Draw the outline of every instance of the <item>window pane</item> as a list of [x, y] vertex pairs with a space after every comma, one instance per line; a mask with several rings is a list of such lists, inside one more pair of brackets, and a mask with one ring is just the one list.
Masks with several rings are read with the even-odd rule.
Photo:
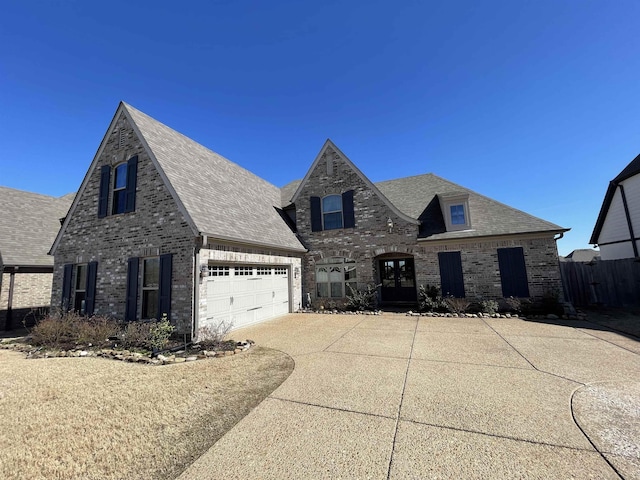
[[465, 225], [464, 205], [453, 205], [450, 207], [451, 217], [451, 221], [452, 225]]
[[329, 277], [328, 276], [328, 270], [326, 267], [322, 267], [317, 269], [317, 271], [316, 282], [320, 283], [321, 282], [328, 282]]
[[76, 272], [76, 287], [75, 285], [76, 290], [86, 290], [86, 265], [77, 265]]
[[149, 258], [144, 260], [144, 270], [143, 287], [158, 287], [159, 283], [159, 258], [155, 257], [156, 258]]
[[158, 290], [144, 290], [143, 293], [142, 316], [143, 319], [158, 319], [157, 311], [158, 305]]
[[344, 278], [343, 273], [342, 267], [339, 267], [335, 266], [337, 267], [332, 267], [330, 268], [329, 277], [329, 281], [332, 282], [342, 282]]
[[329, 212], [342, 211], [342, 199], [341, 195], [332, 195], [323, 198], [322, 203], [322, 212]]
[[348, 266], [346, 267], [345, 268], [345, 281], [352, 281], [356, 279], [356, 270], [355, 266], [351, 267], [352, 266]]
[[335, 229], [339, 229], [343, 227], [342, 212], [332, 213], [324, 214], [324, 229], [327, 230]]
[[112, 214], [124, 213], [125, 209], [126, 195], [125, 190], [119, 190], [113, 192], [113, 199]]
[[345, 284], [345, 295], [351, 295], [356, 292], [358, 291], [357, 288], [357, 283], [355, 282], [350, 282]]
[[341, 283], [331, 283], [331, 297], [343, 297], [343, 284]]
[[85, 292], [76, 292], [75, 297], [74, 306], [74, 310], [79, 313], [83, 315], [84, 315], [85, 311]]
[[121, 189], [126, 187], [127, 173], [127, 164], [125, 163], [118, 166], [115, 170], [114, 189]]
[[329, 296], [328, 293], [328, 284], [326, 283], [317, 283], [317, 297], [320, 298], [326, 298]]

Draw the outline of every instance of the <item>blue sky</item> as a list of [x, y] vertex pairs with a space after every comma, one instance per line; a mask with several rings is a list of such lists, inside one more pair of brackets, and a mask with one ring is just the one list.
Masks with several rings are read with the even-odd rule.
[[331, 138], [373, 182], [431, 172], [524, 211], [571, 229], [558, 244], [560, 255], [587, 245], [608, 184], [640, 151], [640, 37], [637, 26], [640, 12], [639, 1], [540, 0], [476, 1], [270, 1], [111, 2], [11, 0], [3, 3], [0, 29], [0, 185], [58, 196], [77, 190], [121, 99], [279, 186], [303, 177], [326, 138]]

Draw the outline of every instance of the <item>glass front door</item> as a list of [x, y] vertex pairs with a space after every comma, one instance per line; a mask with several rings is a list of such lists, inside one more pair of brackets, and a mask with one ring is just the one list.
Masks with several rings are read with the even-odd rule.
[[381, 294], [381, 298], [383, 302], [408, 302], [417, 300], [415, 280], [414, 262], [413, 258], [406, 258], [404, 259], [390, 259], [380, 260]]

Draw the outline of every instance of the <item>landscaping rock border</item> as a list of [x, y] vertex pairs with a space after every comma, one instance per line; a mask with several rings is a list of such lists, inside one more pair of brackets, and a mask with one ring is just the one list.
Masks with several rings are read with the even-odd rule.
[[14, 339], [1, 339], [0, 344], [0, 349], [12, 350], [24, 353], [28, 359], [37, 358], [82, 357], [98, 357], [134, 363], [140, 363], [150, 365], [164, 365], [196, 361], [209, 358], [231, 356], [248, 350], [256, 343], [252, 340], [237, 342], [235, 350], [203, 350], [196, 355], [180, 356], [181, 350], [167, 355], [159, 354], [154, 358], [147, 354], [127, 350], [109, 349], [73, 349], [67, 350], [47, 349], [18, 342]]

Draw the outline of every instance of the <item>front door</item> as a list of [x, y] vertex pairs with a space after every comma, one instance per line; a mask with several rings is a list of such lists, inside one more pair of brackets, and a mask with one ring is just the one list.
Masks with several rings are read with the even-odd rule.
[[403, 259], [386, 259], [380, 260], [381, 290], [381, 300], [384, 302], [415, 302], [417, 298], [415, 279], [414, 262], [413, 258], [405, 258]]

